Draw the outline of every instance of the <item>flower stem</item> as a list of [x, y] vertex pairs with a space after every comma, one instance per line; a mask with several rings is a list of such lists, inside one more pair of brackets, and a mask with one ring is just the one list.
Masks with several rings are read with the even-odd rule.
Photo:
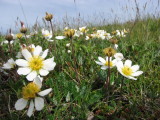
[[9, 40], [8, 46], [9, 44], [9, 51], [11, 56], [13, 57], [12, 48], [10, 41]]
[[[54, 34], [53, 25], [51, 19], [50, 22], [52, 33], [52, 38], [53, 40]], [[54, 40], [54, 50], [56, 54], [56, 40]]]
[[121, 81], [121, 87], [120, 92], [122, 98], [123, 87], [124, 83], [124, 76]]
[[71, 47], [72, 57], [72, 58], [74, 62], [74, 67], [76, 74], [76, 79], [79, 83], [80, 82], [79, 78], [78, 69], [76, 66], [77, 66], [76, 62], [77, 64], [76, 60], [74, 47], [73, 42], [73, 38], [70, 38]]
[[108, 70], [106, 82], [106, 86], [109, 90], [110, 84], [110, 76], [111, 72], [110, 65], [110, 56], [108, 56]]
[[110, 65], [110, 56], [108, 56], [108, 71], [106, 81], [106, 85], [105, 85], [107, 92], [107, 102], [109, 98], [110, 88], [110, 76], [111, 72]]

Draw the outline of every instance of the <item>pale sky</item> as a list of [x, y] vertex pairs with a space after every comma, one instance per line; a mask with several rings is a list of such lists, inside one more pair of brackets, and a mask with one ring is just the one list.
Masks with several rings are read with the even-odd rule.
[[[123, 22], [129, 20], [135, 19], [136, 9], [134, 0], [74, 0], [62, 0], [0, 0], [0, 29], [1, 27], [0, 32], [6, 32], [6, 30], [10, 28], [15, 29], [15, 22], [17, 18], [17, 17], [22, 21], [26, 23], [30, 26], [32, 26], [35, 22], [37, 18], [40, 23], [45, 15], [45, 11], [46, 12], [54, 14], [54, 19], [57, 23], [57, 25], [59, 21], [62, 22], [66, 15], [70, 17], [70, 20], [72, 17], [76, 18], [80, 12], [81, 19], [82, 17], [85, 21], [94, 22], [102, 21], [104, 19], [109, 23], [113, 22], [115, 20], [115, 16], [117, 18], [119, 22]], [[160, 1], [160, 0], [137, 0], [140, 10], [141, 15], [147, 15], [145, 14], [155, 15], [157, 16], [160, 11], [160, 5], [158, 5]], [[145, 4], [146, 6], [145, 11], [144, 8]], [[72, 21], [68, 20], [71, 22], [75, 22], [74, 20]], [[26, 20], [25, 18], [26, 15]]]

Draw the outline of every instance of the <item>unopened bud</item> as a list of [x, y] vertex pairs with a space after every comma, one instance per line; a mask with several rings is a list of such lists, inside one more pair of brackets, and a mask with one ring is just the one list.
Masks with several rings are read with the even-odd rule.
[[25, 34], [27, 32], [27, 28], [23, 27], [20, 29], [20, 32]]
[[53, 17], [53, 15], [46, 12], [46, 16], [45, 17], [46, 21], [51, 21]]
[[10, 42], [12, 39], [13, 41], [13, 37], [10, 33], [9, 35], [6, 35], [5, 38], [7, 40]]

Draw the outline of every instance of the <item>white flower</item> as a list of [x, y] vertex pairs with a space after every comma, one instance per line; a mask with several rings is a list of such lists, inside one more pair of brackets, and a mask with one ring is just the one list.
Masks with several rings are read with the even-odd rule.
[[121, 74], [129, 79], [137, 80], [138, 79], [134, 77], [141, 75], [143, 72], [144, 71], [138, 71], [139, 69], [139, 65], [135, 65], [131, 66], [132, 65], [132, 61], [130, 60], [126, 60], [124, 64], [122, 63], [124, 62], [120, 61], [117, 63], [117, 68], [118, 70]]
[[52, 31], [50, 31], [42, 29], [42, 34], [45, 39], [50, 40], [52, 37]]
[[3, 64], [3, 67], [1, 68], [6, 69], [10, 69], [14, 68], [16, 64], [14, 60], [13, 59], [13, 58], [10, 59], [6, 62], [8, 63]]
[[82, 27], [79, 28], [79, 29], [82, 35], [85, 33], [87, 33], [88, 30], [86, 26]]
[[49, 74], [49, 71], [53, 70], [56, 64], [54, 61], [54, 57], [53, 57], [49, 59], [44, 60], [46, 57], [48, 53], [48, 49], [43, 52], [41, 46], [36, 46], [35, 49], [33, 44], [30, 51], [30, 53], [28, 49], [22, 49], [22, 54], [25, 59], [20, 59], [16, 60], [16, 63], [19, 67], [17, 71], [19, 75], [28, 75], [26, 76], [27, 80], [31, 81], [39, 75], [41, 76], [45, 76]]
[[[102, 57], [98, 57], [99, 61], [95, 61], [99, 65], [103, 66], [101, 68], [102, 70], [106, 70], [108, 68], [109, 64], [108, 64], [108, 57], [106, 57], [106, 59], [103, 59]], [[116, 59], [112, 60], [112, 57], [110, 57], [110, 68], [113, 68], [116, 64], [117, 61]], [[100, 61], [100, 62], [99, 62]]]
[[71, 50], [66, 51], [69, 53], [71, 53]]
[[59, 40], [66, 38], [65, 36], [56, 36], [55, 38]]
[[69, 47], [70, 45], [70, 43], [68, 43], [67, 42], [66, 47]]
[[118, 49], [118, 44], [114, 44], [114, 49]]
[[74, 29], [75, 30], [74, 37], [81, 37], [79, 36], [84, 34], [79, 31]]
[[122, 53], [116, 53], [114, 56], [117, 61], [122, 61], [120, 60], [124, 59], [124, 57]]
[[[1, 42], [1, 45], [5, 44], [9, 44], [9, 41], [7, 40], [5, 40]], [[14, 42], [14, 40], [12, 40], [11, 39], [10, 44], [13, 44]]]
[[17, 102], [15, 104], [15, 109], [18, 110], [23, 110], [27, 105], [29, 101], [29, 107], [27, 113], [27, 114], [30, 118], [33, 113], [34, 109], [34, 108], [38, 111], [42, 110], [44, 106], [44, 100], [45, 99], [41, 98], [48, 94], [52, 91], [52, 88], [47, 89], [42, 91], [40, 91], [42, 85], [41, 81], [39, 77], [35, 78], [33, 82], [30, 82], [27, 86], [23, 87], [22, 91], [22, 95], [23, 97], [17, 100]]
[[89, 40], [91, 38], [88, 36], [86, 36], [85, 40]]

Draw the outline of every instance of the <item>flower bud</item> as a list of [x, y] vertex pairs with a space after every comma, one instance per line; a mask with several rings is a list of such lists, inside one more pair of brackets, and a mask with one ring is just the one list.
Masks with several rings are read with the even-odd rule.
[[21, 27], [20, 32], [25, 34], [27, 32], [27, 28], [22, 28]]
[[20, 32], [25, 34], [27, 31], [27, 29], [22, 21], [20, 21], [21, 25], [21, 27]]
[[103, 50], [104, 54], [110, 57], [114, 56], [114, 55], [116, 52], [116, 50], [110, 47], [106, 48]]
[[10, 34], [9, 34], [5, 36], [5, 39], [9, 41], [9, 43], [12, 39], [13, 41], [13, 36]]
[[51, 21], [53, 17], [53, 15], [46, 12], [46, 16], [45, 17], [46, 21]]

